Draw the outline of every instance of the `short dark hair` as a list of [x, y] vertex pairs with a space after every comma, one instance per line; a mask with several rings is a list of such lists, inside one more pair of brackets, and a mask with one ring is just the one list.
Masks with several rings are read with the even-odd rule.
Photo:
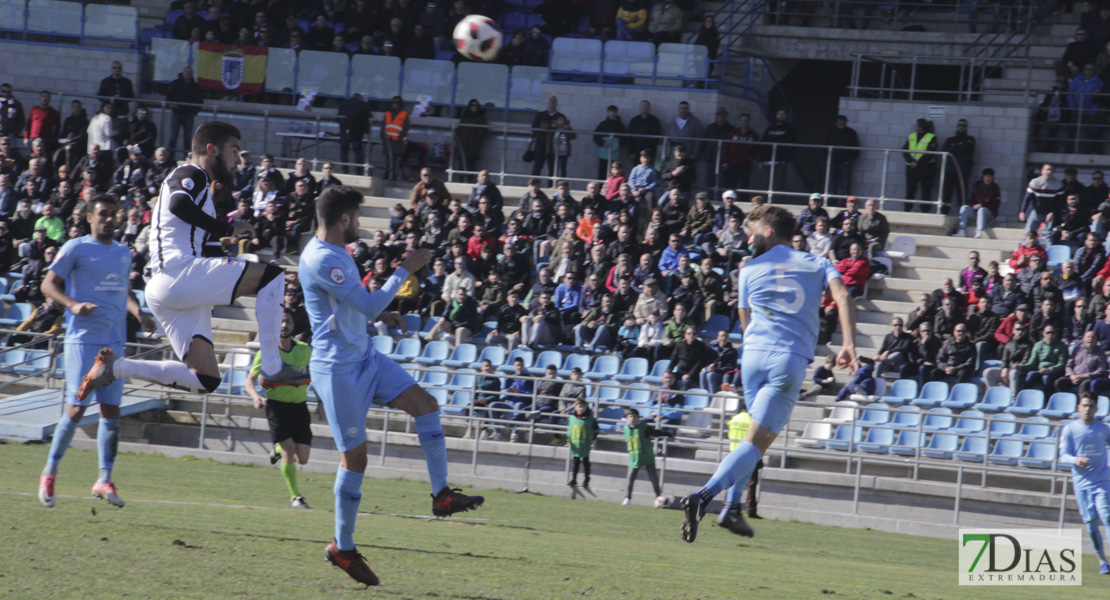
[[193, 137], [192, 144], [192, 153], [196, 156], [202, 156], [207, 154], [206, 149], [208, 144], [212, 144], [216, 146], [220, 146], [227, 142], [230, 138], [243, 139], [239, 129], [229, 123], [221, 121], [208, 121], [201, 124]]
[[748, 219], [750, 223], [761, 222], [771, 227], [774, 232], [776, 238], [783, 240], [791, 240], [796, 226], [796, 222], [793, 215], [786, 209], [776, 205], [762, 205], [752, 210], [749, 214]]
[[988, 175], [993, 176], [995, 175], [995, 171], [991, 168], [986, 168], [982, 170], [982, 175]]
[[338, 223], [342, 215], [359, 210], [363, 197], [359, 191], [346, 186], [330, 186], [321, 194], [316, 203], [317, 219], [326, 227], [330, 227]]
[[90, 205], [90, 209], [97, 204], [101, 204], [110, 205], [114, 207], [118, 207], [119, 202], [117, 197], [108, 193], [104, 193], [95, 195]]
[[1091, 390], [1088, 389], [1083, 391], [1079, 395], [1079, 400], [1088, 399], [1097, 405], [1097, 395]]

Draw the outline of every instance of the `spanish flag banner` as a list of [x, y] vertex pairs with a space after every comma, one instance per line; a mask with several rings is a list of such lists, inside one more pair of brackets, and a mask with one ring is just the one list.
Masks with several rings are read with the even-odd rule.
[[242, 46], [203, 42], [199, 43], [197, 78], [201, 89], [231, 92], [244, 95], [252, 95], [262, 92], [267, 66], [268, 47]]

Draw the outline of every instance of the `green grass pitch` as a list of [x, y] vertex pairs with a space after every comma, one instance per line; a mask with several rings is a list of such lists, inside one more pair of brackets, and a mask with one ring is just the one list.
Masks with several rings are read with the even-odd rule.
[[511, 600], [577, 598], [618, 599], [694, 599], [915, 598], [1106, 598], [1110, 577], [1099, 577], [1095, 558], [1084, 555], [1084, 586], [1067, 588], [957, 587], [955, 541], [769, 520], [756, 521], [756, 538], [743, 540], [713, 526], [708, 515], [693, 546], [680, 541], [681, 512], [490, 491], [484, 508], [448, 520], [431, 519], [428, 485], [415, 482], [366, 480], [355, 540], [384, 584], [369, 591], [324, 561], [323, 548], [333, 535], [333, 475], [300, 473], [301, 490], [314, 511], [292, 509], [277, 469], [131, 454], [120, 455], [114, 475], [127, 506], [119, 510], [88, 496], [96, 471], [96, 451], [70, 450], [60, 468], [55, 509], [41, 507], [34, 495], [48, 446], [0, 444], [0, 599], [117, 599], [121, 598], [244, 599], [446, 598]]

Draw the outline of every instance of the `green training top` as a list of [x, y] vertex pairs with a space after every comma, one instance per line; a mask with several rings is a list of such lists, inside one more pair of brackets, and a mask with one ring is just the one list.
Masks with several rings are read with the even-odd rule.
[[571, 413], [569, 418], [568, 429], [568, 437], [572, 456], [588, 458], [591, 450], [591, 446], [595, 437], [595, 420], [592, 414], [587, 413], [580, 418], [575, 413]]
[[[307, 375], [311, 352], [310, 346], [303, 342], [293, 339], [293, 346], [289, 352], [279, 349], [279, 354], [283, 363], [300, 370]], [[290, 403], [303, 403], [307, 401], [307, 385], [297, 386], [288, 385], [266, 390], [266, 399]], [[261, 351], [255, 355], [249, 374], [257, 376], [261, 373]]]
[[647, 434], [647, 423], [641, 421], [634, 429], [626, 423], [624, 431], [629, 458], [629, 466], [633, 468], [639, 468], [654, 465], [654, 455], [652, 445]]

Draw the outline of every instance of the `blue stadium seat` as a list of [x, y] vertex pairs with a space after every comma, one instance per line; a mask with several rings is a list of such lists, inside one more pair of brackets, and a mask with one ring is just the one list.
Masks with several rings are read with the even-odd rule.
[[8, 350], [0, 354], [0, 372], [13, 372], [16, 364], [23, 362], [25, 359], [25, 351], [21, 350]]
[[906, 456], [914, 456], [921, 447], [925, 436], [921, 432], [914, 430], [904, 430], [900, 431], [894, 445], [891, 449], [891, 453]]
[[1062, 392], [1058, 392], [1053, 394], [1049, 399], [1044, 409], [1040, 411], [1040, 415], [1046, 417], [1059, 419], [1071, 417], [1076, 412], [1077, 406], [1077, 397], [1074, 393]]
[[[402, 316], [407, 332], [402, 331], [400, 327], [389, 328], [389, 333], [394, 336], [409, 335], [414, 335], [421, 331], [421, 317], [417, 314], [407, 313]], [[432, 318], [428, 320], [434, 325], [436, 319]]]
[[600, 402], [615, 402], [620, 398], [623, 391], [621, 388], [603, 384], [599, 384], [591, 390], [594, 398], [595, 398]]
[[34, 308], [28, 303], [20, 302], [10, 306], [4, 318], [0, 319], [0, 326], [17, 326], [29, 318]]
[[476, 360], [478, 352], [475, 344], [465, 343], [459, 344], [452, 350], [450, 357], [440, 362], [445, 366], [453, 368], [462, 368], [467, 367]]
[[577, 368], [581, 370], [584, 375], [590, 368], [590, 356], [585, 354], [568, 354], [565, 358], [561, 366], [557, 371], [559, 377], [569, 377], [572, 369]]
[[1044, 394], [1041, 390], [1033, 389], [1027, 389], [1019, 392], [1012, 406], [1008, 407], [1009, 412], [1016, 415], [1035, 415], [1044, 408], [1045, 399]]
[[26, 350], [24, 353], [24, 360], [23, 364], [14, 366], [13, 370], [16, 374], [23, 375], [34, 375], [45, 376], [49, 374], [52, 356], [49, 350]]
[[623, 426], [624, 413], [622, 408], [615, 406], [606, 406], [600, 410], [597, 417], [598, 421], [599, 429], [603, 431], [613, 431], [617, 430]]
[[862, 441], [864, 429], [858, 425], [853, 427], [853, 424], [842, 424], [837, 427], [834, 437], [824, 443], [826, 447], [834, 450], [843, 451], [854, 451], [855, 445]]
[[1008, 413], [1001, 413], [990, 417], [989, 433], [992, 438], [1005, 437], [1014, 435], [1017, 431], [1016, 418], [1012, 415]]
[[958, 449], [958, 435], [947, 433], [934, 433], [929, 442], [921, 451], [922, 455], [930, 458], [943, 459], [951, 459], [954, 451]]
[[496, 368], [501, 371], [507, 373], [514, 373], [514, 368], [513, 363], [517, 357], [522, 358], [526, 372], [529, 367], [531, 367], [535, 360], [535, 355], [532, 350], [524, 348], [516, 348], [507, 356], [503, 364]]
[[702, 388], [693, 388], [687, 390], [685, 394], [685, 408], [689, 410], [702, 410], [708, 407], [710, 403], [710, 395], [706, 389]]
[[1018, 461], [1021, 466], [1040, 469], [1050, 469], [1057, 457], [1057, 444], [1049, 442], [1034, 442], [1029, 444], [1023, 457]]
[[450, 376], [450, 374], [447, 370], [436, 369], [432, 370], [427, 370], [422, 372], [420, 379], [421, 386], [429, 389], [432, 387], [441, 387], [446, 386]]
[[399, 362], [411, 362], [420, 355], [421, 347], [421, 343], [419, 339], [415, 338], [404, 338], [398, 342], [393, 352], [388, 355], [392, 360]]
[[601, 381], [613, 378], [620, 371], [620, 357], [606, 354], [597, 356], [589, 369], [585, 371], [584, 377], [593, 380]]
[[476, 376], [476, 372], [468, 368], [459, 370], [452, 375], [449, 382], [446, 387], [453, 389], [464, 390], [470, 391], [474, 387]]
[[857, 420], [857, 424], [865, 426], [878, 425], [883, 425], [888, 423], [891, 417], [891, 412], [886, 404], [880, 402], [876, 402], [868, 405]]
[[469, 406], [471, 402], [471, 392], [460, 390], [452, 393], [449, 404], [440, 406], [440, 412], [449, 416], [465, 416], [469, 411]]
[[1050, 437], [1052, 429], [1048, 418], [1041, 416], [1034, 416], [1026, 419], [1017, 433], [1010, 436], [1015, 439], [1026, 440], [1044, 440]]
[[1050, 269], [1060, 267], [1063, 262], [1072, 258], [1072, 247], [1060, 244], [1058, 245], [1050, 245], [1047, 249], [1047, 265]]
[[893, 383], [887, 395], [882, 397], [882, 402], [891, 405], [901, 405], [910, 403], [916, 396], [918, 389], [918, 381], [911, 379], [899, 379]]
[[1097, 400], [1097, 405], [1095, 418], [1101, 420], [1105, 420], [1110, 413], [1110, 398], [1103, 396], [1099, 396]]
[[669, 369], [671, 360], [667, 359], [661, 359], [656, 362], [652, 369], [651, 373], [643, 378], [643, 381], [653, 384], [658, 385], [662, 383], [662, 374]]
[[962, 461], [980, 463], [984, 462], [987, 451], [987, 440], [985, 437], [973, 436], [967, 436], [963, 440], [958, 452], [954, 453], [955, 458]]
[[960, 413], [955, 426], [949, 429], [950, 432], [963, 435], [968, 434], [974, 434], [982, 432], [986, 429], [986, 420], [984, 415], [981, 411], [975, 410], [967, 410]]
[[736, 343], [741, 343], [743, 339], [742, 323], [738, 318], [732, 328], [730, 332], [729, 337], [730, 341]]
[[246, 379], [250, 370], [239, 367], [228, 369], [223, 373], [220, 384], [217, 388], [216, 392], [221, 394], [238, 395], [245, 394]]
[[923, 407], [935, 407], [940, 406], [942, 402], [946, 400], [948, 395], [949, 387], [947, 383], [942, 381], [934, 381], [924, 384], [918, 397], [912, 400], [912, 404]]
[[447, 359], [450, 349], [446, 341], [435, 340], [427, 343], [424, 347], [421, 355], [414, 359], [415, 362], [426, 365], [436, 365]]
[[[514, 12], [505, 12], [501, 18], [501, 30], [505, 33], [506, 39], [504, 43], [507, 45], [514, 32], [518, 30], [525, 29], [526, 25], [527, 15], [522, 12]], [[526, 36], [529, 34], [526, 31]]]
[[889, 423], [891, 426], [903, 429], [911, 429], [915, 428], [920, 424], [922, 416], [920, 407], [909, 405], [898, 409], [893, 415]]
[[624, 389], [622, 394], [618, 401], [620, 404], [633, 405], [647, 405], [651, 400], [651, 395], [650, 386], [644, 383], [634, 383], [628, 388]]
[[394, 345], [392, 337], [387, 335], [377, 335], [372, 338], [372, 343], [374, 348], [379, 354], [388, 355], [393, 352]]
[[895, 434], [896, 433], [894, 429], [884, 427], [880, 428], [869, 428], [866, 438], [857, 446], [859, 450], [871, 453], [886, 454], [890, 451], [890, 447], [894, 444]]
[[642, 380], [649, 372], [649, 364], [646, 358], [639, 357], [633, 357], [625, 360], [619, 373], [612, 378], [618, 381], [628, 383]]
[[538, 355], [534, 362], [534, 366], [529, 365], [525, 368], [529, 374], [537, 377], [544, 376], [547, 367], [553, 365], [557, 368], [563, 363], [563, 354], [556, 350], [545, 350]]
[[942, 431], [951, 427], [953, 422], [952, 410], [944, 407], [938, 407], [930, 410], [924, 414], [924, 419], [922, 425], [922, 429], [926, 431]]
[[506, 349], [500, 346], [486, 346], [475, 361], [470, 364], [471, 369], [480, 370], [482, 361], [489, 360], [495, 370], [504, 364], [506, 357]]
[[978, 389], [976, 385], [971, 383], [957, 383], [951, 390], [946, 400], [942, 401], [940, 405], [958, 410], [969, 408], [977, 402], [978, 398]]
[[432, 397], [436, 399], [437, 403], [441, 408], [447, 405], [449, 396], [447, 390], [443, 389], [428, 389], [427, 391]]
[[986, 412], [997, 412], [1004, 411], [1010, 406], [1012, 399], [1012, 392], [1007, 386], [995, 386], [987, 389], [983, 397], [982, 401], [973, 406], [977, 409]]
[[715, 340], [719, 331], [723, 330], [727, 332], [731, 327], [730, 318], [726, 315], [717, 314], [710, 317], [705, 323], [698, 334], [700, 337]]
[[995, 442], [994, 448], [988, 458], [991, 463], [1011, 466], [1016, 465], [1018, 460], [1023, 456], [1023, 443], [1021, 440], [1009, 439], [1002, 439]]

